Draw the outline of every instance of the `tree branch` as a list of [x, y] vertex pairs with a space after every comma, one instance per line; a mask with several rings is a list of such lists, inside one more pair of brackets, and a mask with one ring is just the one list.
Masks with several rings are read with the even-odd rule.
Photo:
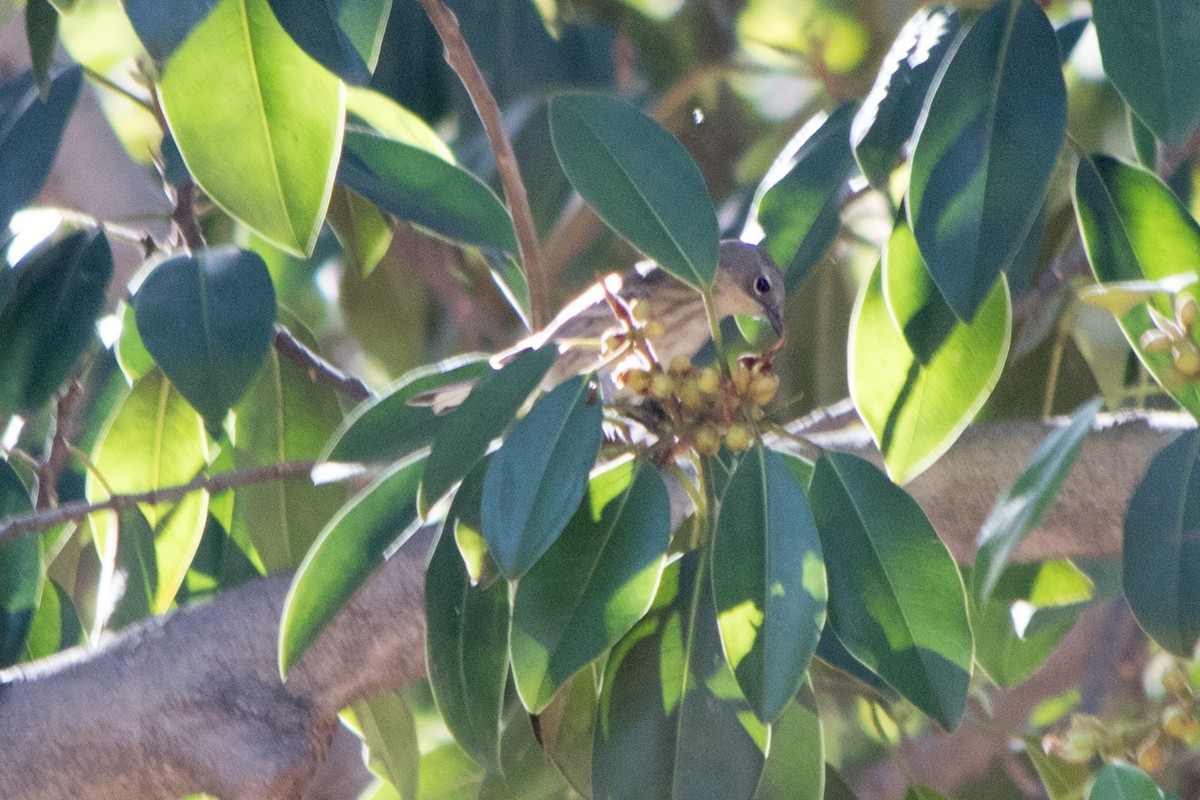
[[276, 351], [294, 365], [306, 371], [310, 379], [316, 383], [328, 386], [356, 402], [361, 402], [371, 397], [371, 392], [359, 378], [342, 373], [296, 339], [292, 333], [283, 325], [277, 324], [275, 328], [276, 333], [274, 344]]
[[495, 155], [498, 171], [512, 217], [522, 263], [525, 269], [530, 295], [532, 326], [536, 331], [548, 322], [549, 288], [532, 213], [513, 147], [503, 126], [499, 107], [463, 36], [456, 15], [440, 0], [419, 0], [444, 45], [446, 60], [466, 88], [488, 136]]
[[284, 462], [257, 468], [198, 477], [186, 484], [134, 493], [114, 495], [103, 501], [95, 503], [79, 502], [68, 503], [52, 509], [40, 509], [24, 514], [11, 516], [0, 520], [0, 543], [26, 533], [45, 531], [63, 523], [83, 519], [95, 512], [110, 510], [119, 511], [134, 508], [141, 504], [154, 504], [177, 501], [189, 494], [201, 490], [216, 493], [235, 487], [288, 479], [305, 475], [311, 472], [315, 462], [310, 460]]

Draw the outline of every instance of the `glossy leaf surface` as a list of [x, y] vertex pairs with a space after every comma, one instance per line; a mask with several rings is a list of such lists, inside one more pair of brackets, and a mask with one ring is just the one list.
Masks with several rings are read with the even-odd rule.
[[795, 698], [788, 703], [778, 719], [771, 727], [770, 749], [754, 800], [825, 800], [824, 736], [815, 696], [810, 682], [805, 682]]
[[1125, 594], [1138, 623], [1163, 648], [1180, 657], [1189, 657], [1200, 635], [1200, 542], [1189, 533], [1200, 528], [1200, 432], [1190, 430], [1171, 442], [1154, 457], [1129, 503], [1124, 522], [1123, 583]]
[[53, 236], [25, 255], [11, 272], [0, 263], [1, 281], [9, 281], [7, 288], [0, 285], [0, 389], [0, 415], [33, 411], [47, 401], [59, 388], [78, 358], [95, 339], [95, 322], [102, 310], [113, 269], [112, 254], [104, 234], [98, 229], [74, 231]]
[[1132, 4], [1115, 0], [1096, 0], [1093, 4], [1094, 21], [1105, 71], [1129, 104], [1159, 139], [1172, 146], [1182, 146], [1194, 130], [1200, 110], [1200, 65], [1189, 55], [1200, 49], [1200, 8], [1187, 0], [1159, 0], [1146, 4]]
[[211, 13], [219, 0], [123, 0], [122, 5], [139, 38], [149, 54], [160, 61], [167, 59], [183, 42], [195, 27]]
[[963, 714], [974, 649], [962, 579], [950, 554], [915, 501], [870, 463], [849, 454], [827, 453], [818, 462], [809, 494], [825, 557], [829, 581], [829, 621], [843, 644], [855, 656], [946, 730], [953, 729]]
[[517, 247], [511, 219], [504, 205], [490, 188], [471, 173], [421, 148], [369, 132], [355, 129], [346, 131], [343, 156], [338, 172], [338, 181], [353, 189], [389, 213], [459, 242], [516, 253]]
[[964, 36], [938, 80], [913, 154], [907, 204], [913, 230], [937, 288], [959, 318], [972, 321], [990, 294], [997, 278], [1020, 248], [1037, 214], [1066, 132], [1066, 91], [1059, 63], [1059, 47], [1049, 21], [1034, 0], [1002, 0], [983, 13]]
[[280, 672], [284, 675], [295, 664], [337, 613], [383, 562], [385, 552], [404, 534], [415, 530], [417, 521], [416, 494], [424, 461], [411, 459], [394, 464], [369, 486], [349, 501], [325, 527], [297, 570], [284, 603], [280, 632], [279, 651]]
[[305, 52], [333, 73], [350, 83], [363, 84], [370, 82], [393, 0], [270, 0], [271, 8], [282, 27]]
[[1097, 774], [1094, 782], [1087, 794], [1087, 800], [1163, 800], [1165, 794], [1146, 773], [1133, 765], [1121, 762], [1113, 762], [1108, 764]]
[[602, 408], [585, 377], [581, 376], [565, 382], [538, 400], [528, 414], [514, 426], [499, 450], [493, 455], [484, 481], [482, 507], [482, 533], [503, 575], [513, 581], [528, 571], [558, 537], [575, 512], [586, 490], [588, 475], [600, 447]]
[[[889, 311], [881, 268], [877, 268], [860, 294], [851, 323], [849, 386], [854, 403], [886, 460], [888, 471], [898, 483], [905, 483], [921, 473], [952, 445], [987, 399], [999, 379], [1008, 351], [1011, 329], [1011, 310], [1006, 283], [1000, 280], [972, 323], [957, 322], [937, 347], [923, 365]], [[925, 316], [918, 298], [929, 297], [929, 281], [919, 257], [901, 260], [892, 249], [887, 259], [889, 286], [904, 287], [905, 298], [892, 301], [892, 308], [918, 309], [904, 322], [910, 336], [929, 346], [932, 335], [941, 329], [936, 315]]]
[[550, 702], [558, 688], [577, 671], [614, 645], [648, 611], [664, 567], [670, 531], [670, 505], [666, 487], [654, 468], [626, 461], [591, 478], [587, 496], [558, 539], [518, 583], [514, 597], [511, 649], [514, 678], [523, 703], [531, 713], [540, 713]]
[[274, 289], [265, 262], [254, 252], [225, 247], [170, 258], [157, 265], [141, 285], [133, 299], [138, 330], [145, 346], [177, 388], [212, 426], [219, 426], [226, 411], [240, 399], [260, 369], [274, 335], [276, 306]]
[[761, 722], [773, 722], [799, 690], [824, 625], [827, 589], [820, 542], [804, 490], [777, 453], [758, 445], [742, 456], [723, 493], [713, 548], [712, 581], [723, 650], [743, 693]]
[[329, 201], [343, 133], [344, 89], [340, 81], [305, 54], [278, 23], [266, 0], [222, 0], [191, 32], [167, 63], [159, 84], [163, 109], [176, 143], [190, 173], [209, 196], [225, 210], [285, 250], [302, 255], [312, 252]]
[[549, 105], [550, 130], [555, 152], [572, 186], [619, 234], [677, 278], [697, 288], [706, 289], [713, 280], [719, 255], [716, 215], [703, 178], [687, 151], [670, 133], [635, 108], [619, 100], [599, 94], [565, 94], [553, 98]]

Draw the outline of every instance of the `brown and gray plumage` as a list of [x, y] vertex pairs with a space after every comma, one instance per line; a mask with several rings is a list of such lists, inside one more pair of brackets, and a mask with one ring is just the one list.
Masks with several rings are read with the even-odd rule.
[[[693, 357], [710, 338], [710, 327], [701, 294], [649, 261], [619, 275], [615, 273], [602, 279], [609, 290], [627, 303], [638, 299], [647, 306], [648, 318], [662, 323], [663, 335], [648, 339], [660, 363], [665, 365], [678, 356]], [[575, 375], [599, 370], [602, 375], [609, 370], [598, 344], [608, 331], [621, 331], [621, 326], [608, 302], [599, 281], [568, 304], [544, 329], [527, 337], [491, 359], [497, 367], [522, 350], [539, 347], [552, 342], [559, 346], [560, 354], [541, 384], [547, 390]], [[720, 319], [740, 313], [768, 320], [777, 334], [783, 333], [784, 276], [764, 248], [731, 239], [720, 242], [720, 257], [713, 285], [714, 310]], [[449, 410], [463, 401], [470, 385], [446, 387], [411, 399], [409, 403]]]

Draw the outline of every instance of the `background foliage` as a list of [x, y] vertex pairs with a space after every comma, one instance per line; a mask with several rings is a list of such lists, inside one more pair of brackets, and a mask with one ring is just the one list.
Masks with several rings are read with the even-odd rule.
[[[24, 22], [32, 67], [0, 86], [0, 422], [0, 667], [35, 659], [276, 570], [296, 569], [280, 627], [280, 669], [285, 674], [378, 565], [423, 524], [441, 527], [425, 580], [429, 681], [345, 711], [345, 721], [368, 746], [372, 798], [842, 798], [904, 739], [989, 722], [989, 694], [1031, 678], [1089, 605], [1123, 594], [1151, 644], [1139, 703], [1084, 716], [1078, 694], [1048, 699], [1023, 726], [1000, 733], [1023, 745], [1016, 761], [960, 797], [1189, 797], [1187, 767], [1197, 742], [1195, 643], [1200, 634], [1198, 434], [1187, 432], [1156, 456], [1128, 509], [1121, 561], [1009, 563], [1051, 504], [1100, 408], [1200, 408], [1200, 341], [1195, 331], [1200, 243], [1193, 187], [1200, 95], [1200, 14], [1188, 0], [964, 4], [915, 7], [898, 0], [616, 0], [453, 2], [465, 46], [438, 1], [7, 0], [0, 17]], [[771, 339], [754, 319], [729, 320], [693, 364], [644, 364], [665, 426], [606, 398], [587, 374], [540, 391], [556, 353], [543, 346], [494, 369], [484, 357], [536, 327], [598, 272], [647, 256], [702, 294], [712, 289], [720, 235], [761, 242], [786, 272], [787, 346], [760, 357]], [[983, 524], [973, 564], [958, 565], [904, 485], [939, 459], [972, 421], [1069, 413]], [[157, 218], [111, 219], [36, 205], [75, 105], [92, 92], [132, 161], [160, 176], [171, 207]], [[798, 419], [847, 397], [883, 455], [883, 467], [807, 444]], [[462, 407], [440, 415], [410, 398], [476, 380]], [[614, 330], [636, 343], [644, 321], [615, 315]], [[658, 435], [651, 447], [623, 435], [640, 423]], [[915, 784], [907, 798], [942, 796]]]

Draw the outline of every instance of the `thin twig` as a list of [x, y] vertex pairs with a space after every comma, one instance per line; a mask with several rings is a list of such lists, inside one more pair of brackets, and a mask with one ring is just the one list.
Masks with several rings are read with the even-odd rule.
[[532, 213], [513, 147], [502, 123], [499, 107], [461, 32], [457, 18], [442, 0], [419, 0], [444, 45], [446, 61], [462, 82], [469, 95], [489, 138], [496, 160], [497, 168], [513, 220], [521, 260], [525, 268], [530, 295], [532, 327], [536, 330], [542, 328], [548, 320], [549, 288]]
[[81, 501], [64, 504], [53, 509], [40, 509], [29, 513], [11, 516], [0, 522], [0, 543], [23, 534], [44, 531], [64, 523], [83, 519], [93, 513], [104, 511], [120, 511], [135, 508], [141, 504], [154, 504], [177, 501], [196, 491], [220, 492], [237, 487], [282, 480], [309, 475], [316, 462], [310, 460], [292, 461], [251, 469], [198, 477], [186, 484], [134, 493], [114, 495], [101, 502], [91, 503]]
[[172, 215], [172, 220], [178, 229], [187, 247], [194, 252], [203, 249], [207, 246], [201, 229], [195, 214], [194, 204], [195, 184], [190, 180], [175, 188], [174, 207]]
[[345, 374], [331, 365], [296, 339], [286, 327], [277, 324], [275, 328], [276, 334], [274, 345], [277, 352], [293, 364], [306, 371], [310, 379], [319, 384], [329, 386], [358, 403], [369, 398], [372, 393], [358, 378]]

